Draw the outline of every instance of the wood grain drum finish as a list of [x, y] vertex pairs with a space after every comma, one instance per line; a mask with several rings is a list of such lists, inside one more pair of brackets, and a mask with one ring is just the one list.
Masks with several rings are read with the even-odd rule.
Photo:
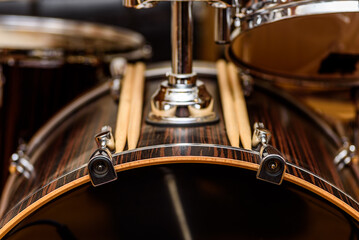
[[[279, 186], [257, 180], [255, 175], [261, 159], [258, 152], [230, 147], [222, 117], [220, 102], [216, 101], [215, 108], [220, 118], [218, 123], [208, 125], [187, 127], [156, 126], [147, 124], [145, 120], [149, 109], [149, 100], [164, 75], [147, 77], [142, 125], [138, 148], [114, 155], [115, 168], [118, 173], [118, 181], [95, 188], [89, 182], [87, 164], [90, 156], [96, 148], [93, 137], [106, 124], [115, 129], [117, 104], [110, 96], [106, 85], [94, 90], [66, 115], [45, 126], [30, 142], [28, 154], [36, 169], [36, 175], [29, 181], [16, 176], [7, 199], [6, 213], [2, 218], [0, 236], [6, 235], [11, 239], [19, 239], [29, 236], [39, 239], [57, 235], [49, 224], [43, 223], [44, 218], [67, 226], [77, 238], [138, 238], [149, 237], [165, 239], [236, 239], [240, 237], [274, 239], [339, 239], [356, 239], [359, 219], [358, 187], [351, 177], [338, 172], [332, 162], [340, 142], [331, 136], [315, 121], [283, 97], [257, 85], [252, 94], [246, 101], [251, 124], [260, 120], [272, 133], [271, 144], [282, 152], [288, 163], [283, 184]], [[199, 71], [202, 80], [206, 82], [209, 92], [218, 100], [216, 76], [208, 73], [214, 70], [209, 68], [205, 71]]]

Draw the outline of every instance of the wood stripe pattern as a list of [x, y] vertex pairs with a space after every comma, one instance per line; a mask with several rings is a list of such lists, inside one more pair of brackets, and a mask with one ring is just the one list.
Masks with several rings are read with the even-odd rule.
[[[274, 94], [256, 87], [253, 93], [247, 100], [247, 107], [251, 124], [260, 120], [272, 133], [271, 144], [282, 152], [288, 163], [287, 174], [319, 188], [347, 206], [354, 211], [353, 218], [359, 221], [359, 197], [356, 190], [358, 186], [351, 179], [338, 172], [332, 162], [338, 148], [337, 144], [324, 133], [323, 129], [291, 104]], [[7, 212], [0, 222], [0, 227], [4, 226], [20, 213], [50, 193], [76, 180], [87, 176], [87, 170], [86, 165], [91, 154], [96, 148], [93, 136], [100, 130], [103, 125], [109, 125], [115, 130], [117, 110], [117, 104], [109, 95], [105, 94], [89, 102], [86, 107], [80, 109], [70, 116], [63, 120], [63, 123], [46, 137], [46, 141], [31, 155], [36, 171], [36, 177], [28, 181], [19, 178], [16, 185], [21, 185], [10, 194], [11, 202], [7, 208]], [[215, 101], [214, 108], [220, 117], [219, 122], [215, 124], [189, 127], [169, 127], [149, 125], [146, 121], [150, 103], [149, 99], [161, 80], [161, 78], [146, 81], [144, 107], [141, 130], [138, 144], [136, 149], [116, 154], [114, 158], [117, 171], [153, 164], [160, 164], [160, 159], [167, 159], [167, 163], [175, 163], [178, 158], [180, 163], [195, 162], [240, 166], [242, 162], [250, 165], [252, 171], [261, 161], [257, 152], [231, 147], [228, 140], [219, 101]], [[215, 77], [209, 78], [200, 78], [206, 82], [208, 90], [214, 98], [218, 99], [217, 85]]]

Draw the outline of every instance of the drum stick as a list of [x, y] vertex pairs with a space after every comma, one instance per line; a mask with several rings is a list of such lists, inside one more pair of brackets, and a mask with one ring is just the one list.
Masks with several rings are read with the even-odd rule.
[[238, 121], [240, 138], [242, 144], [245, 149], [251, 150], [251, 131], [248, 114], [245, 99], [238, 75], [238, 72], [236, 66], [232, 63], [228, 63], [227, 68], [231, 86], [233, 92], [234, 104], [236, 115]]
[[228, 137], [230, 142], [233, 147], [239, 147], [239, 131], [236, 117], [234, 109], [233, 98], [230, 90], [229, 83], [226, 66], [226, 62], [223, 60], [219, 60], [216, 65], [217, 69], [218, 78], [220, 94], [221, 98], [223, 112], [225, 125]]
[[141, 124], [143, 105], [144, 79], [145, 81], [145, 64], [140, 62], [135, 65], [134, 72], [134, 82], [132, 96], [131, 109], [130, 120], [128, 130], [128, 151], [136, 148], [140, 134]]
[[118, 109], [116, 128], [115, 137], [116, 148], [116, 152], [122, 152], [126, 144], [126, 140], [129, 118], [130, 114], [131, 100], [133, 80], [133, 72], [134, 70], [132, 65], [128, 65], [126, 68], [125, 75], [123, 79], [123, 86], [121, 91]]

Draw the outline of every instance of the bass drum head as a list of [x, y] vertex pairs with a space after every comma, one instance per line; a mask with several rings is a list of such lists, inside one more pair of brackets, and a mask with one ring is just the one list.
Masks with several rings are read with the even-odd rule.
[[[348, 87], [359, 84], [359, 35], [357, 30], [359, 22], [359, 14], [355, 12], [316, 14], [310, 15], [310, 10], [318, 8], [322, 11], [326, 7], [318, 4], [281, 7], [264, 9], [257, 14], [255, 13], [243, 19], [241, 23], [241, 28], [234, 31], [228, 53], [229, 58], [239, 66], [255, 76], [275, 83], [279, 85], [297, 88], [318, 89], [331, 89]], [[283, 16], [277, 19], [275, 14], [280, 15], [282, 10], [294, 12], [292, 17]], [[326, 6], [334, 12], [336, 4]], [[350, 1], [343, 1], [338, 7], [352, 2]], [[356, 1], [353, 11], [358, 8]]]
[[10, 232], [6, 238], [10, 240], [23, 239], [60, 239], [60, 235], [68, 237], [63, 239], [90, 239], [204, 239], [208, 240], [223, 239], [314, 239], [350, 239], [356, 228], [332, 205], [318, 200], [308, 192], [304, 192], [292, 184], [285, 183], [279, 188], [275, 185], [254, 179], [256, 173], [234, 167], [199, 164], [169, 164], [171, 165], [154, 166], [120, 172], [117, 181], [95, 188], [88, 184], [84, 185], [49, 203], [30, 216]]

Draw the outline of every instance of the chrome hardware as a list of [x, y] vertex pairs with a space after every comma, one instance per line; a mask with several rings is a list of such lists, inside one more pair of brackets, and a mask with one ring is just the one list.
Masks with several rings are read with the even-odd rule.
[[253, 3], [248, 7], [242, 10], [247, 14], [249, 14], [261, 9], [264, 8], [264, 7], [275, 3], [279, 1], [273, 0], [265, 0], [263, 1], [253, 1]]
[[211, 96], [207, 91], [204, 84], [200, 81], [197, 81], [197, 74], [192, 71], [193, 24], [192, 15], [192, 2], [180, 2], [172, 2], [171, 42], [172, 46], [172, 72], [166, 74], [169, 80], [162, 82], [159, 90], [152, 96], [151, 105], [151, 111], [147, 119], [148, 122], [154, 124], [172, 124], [176, 125], [197, 124], [201, 124], [213, 122], [219, 120], [213, 110], [213, 100]]
[[224, 7], [226, 8], [220, 8], [216, 7], [215, 9], [215, 13], [214, 34], [214, 39], [217, 44], [226, 44], [230, 42], [231, 19], [231, 13], [232, 9], [230, 8]]
[[126, 7], [130, 8], [143, 9], [150, 8], [154, 7], [157, 3], [156, 1], [148, 0], [123, 0], [123, 5]]
[[110, 66], [110, 72], [112, 77], [110, 82], [110, 86], [111, 96], [117, 101], [119, 100], [121, 85], [121, 80], [122, 80], [126, 70], [127, 62], [125, 58], [119, 57], [112, 60]]
[[209, 2], [210, 5], [215, 8], [214, 33], [214, 39], [215, 43], [220, 44], [226, 44], [230, 43], [231, 29], [232, 24], [236, 27], [240, 26], [240, 20], [236, 13], [240, 13], [241, 5], [241, 1], [237, 0], [229, 0], [225, 1]]
[[[172, 17], [171, 18], [171, 35], [172, 57], [172, 71], [167, 74], [168, 79], [162, 83], [159, 90], [152, 96], [151, 103], [151, 110], [147, 118], [147, 123], [158, 124], [172, 124], [176, 125], [191, 124], [203, 124], [218, 121], [218, 117], [213, 111], [213, 99], [207, 91], [203, 83], [197, 80], [197, 74], [192, 71], [193, 43], [193, 26], [192, 9], [193, 1], [169, 0], [171, 4]], [[223, 35], [218, 39], [226, 39], [230, 36], [228, 30], [230, 23], [230, 10], [225, 9], [232, 7], [232, 0], [219, 1], [215, 0], [213, 1], [206, 1], [211, 5], [218, 8], [224, 8], [219, 12], [225, 15], [220, 18], [225, 22], [220, 23], [222, 29], [220, 34]], [[157, 2], [167, 0], [123, 0], [124, 7], [145, 8], [151, 6]]]
[[110, 87], [110, 91], [112, 98], [116, 101], [120, 100], [119, 99], [121, 87], [121, 79], [123, 78], [113, 78], [112, 81], [109, 82]]
[[[171, 2], [172, 6], [171, 9], [172, 13], [171, 22], [171, 35], [172, 57], [172, 71], [171, 76], [176, 78], [176, 75], [188, 74], [193, 75], [192, 68], [193, 36], [193, 29], [192, 8], [193, 2]], [[194, 76], [192, 76], [193, 81], [188, 84], [195, 84], [195, 80]], [[169, 84], [172, 84], [171, 80]]]
[[260, 144], [265, 145], [267, 145], [270, 140], [271, 136], [271, 132], [265, 128], [263, 123], [259, 122], [256, 122], [253, 128], [254, 130], [252, 138], [252, 144], [253, 148], [257, 148]]
[[112, 128], [109, 126], [104, 126], [103, 128], [102, 126], [101, 132], [95, 136], [95, 140], [97, 144], [98, 148], [104, 149], [106, 148], [110, 150], [111, 152], [115, 151], [115, 141], [112, 132]]
[[[126, 7], [139, 9], [148, 8], [154, 7], [158, 2], [182, 2], [182, 0], [123, 0], [123, 5]], [[211, 5], [227, 6], [228, 7], [232, 6], [232, 0], [191, 0], [191, 2], [207, 2]]]
[[197, 78], [197, 74], [195, 73], [184, 74], [180, 74], [168, 72], [167, 71], [166, 75], [168, 78], [168, 85], [176, 87], [181, 88], [191, 87], [195, 85]]
[[22, 175], [27, 179], [30, 179], [33, 175], [34, 177], [34, 168], [32, 164], [30, 163], [29, 158], [25, 153], [26, 149], [26, 144], [21, 144], [23, 145], [20, 145], [17, 151], [17, 152], [12, 154], [10, 159], [11, 161], [9, 169], [10, 173], [16, 173]]
[[334, 0], [318, 1], [288, 1], [267, 0], [263, 1], [246, 1], [247, 5], [242, 7], [241, 13], [236, 15], [241, 19], [242, 31], [254, 28], [259, 26], [265, 24], [281, 20], [285, 18], [297, 17], [309, 15], [320, 14], [336, 13], [341, 12], [357, 12], [359, 9], [358, 2], [353, 0], [341, 1]]
[[259, 151], [261, 160], [259, 169], [258, 169], [256, 177], [258, 179], [279, 185], [282, 183], [285, 171], [286, 171], [286, 162], [279, 151], [272, 146], [268, 144], [271, 137], [271, 133], [265, 128], [263, 123], [256, 122], [254, 125], [254, 130], [252, 142], [253, 147], [256, 147]]
[[286, 162], [279, 151], [270, 145], [263, 145], [261, 148], [260, 152], [261, 160], [260, 166], [257, 172], [257, 179], [263, 180], [272, 183], [280, 185], [282, 183], [284, 175], [286, 168]]
[[250, 96], [253, 90], [253, 86], [254, 82], [252, 76], [241, 71], [240, 74], [240, 78], [242, 81], [243, 91], [245, 96]]
[[113, 59], [110, 64], [110, 72], [112, 77], [123, 77], [124, 74], [126, 69], [127, 64], [127, 60], [125, 58], [119, 57]]
[[88, 165], [88, 169], [90, 178], [93, 186], [97, 186], [105, 184], [113, 181], [117, 179], [117, 174], [114, 168], [113, 163], [112, 155], [110, 151], [115, 151], [115, 142], [112, 133], [111, 127], [105, 125], [101, 130], [101, 132], [95, 136], [95, 140], [97, 144], [98, 148], [91, 156]]
[[209, 123], [219, 120], [213, 110], [213, 99], [207, 91], [204, 85], [201, 81], [196, 81], [196, 85], [191, 88], [174, 88], [169, 85], [167, 81], [166, 81], [161, 84], [160, 88], [152, 98], [151, 105], [151, 111], [147, 119], [148, 122], [154, 124], [180, 124], [178, 125]]
[[342, 170], [343, 169], [347, 166], [349, 166], [352, 161], [352, 160], [356, 155], [356, 147], [348, 142], [349, 141], [345, 141], [342, 147], [339, 149], [337, 154], [334, 159], [334, 162], [338, 169], [338, 170]]

